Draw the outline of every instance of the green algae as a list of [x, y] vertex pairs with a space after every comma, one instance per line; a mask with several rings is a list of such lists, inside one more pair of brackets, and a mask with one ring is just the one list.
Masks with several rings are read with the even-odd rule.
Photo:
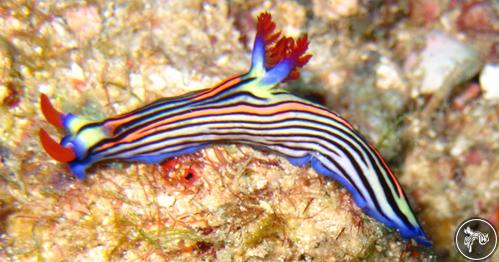
[[263, 240], [277, 235], [283, 232], [284, 226], [281, 218], [274, 213], [264, 213], [261, 218], [257, 220], [252, 228], [254, 229], [246, 233], [243, 238], [243, 246], [246, 248], [251, 248], [262, 242]]

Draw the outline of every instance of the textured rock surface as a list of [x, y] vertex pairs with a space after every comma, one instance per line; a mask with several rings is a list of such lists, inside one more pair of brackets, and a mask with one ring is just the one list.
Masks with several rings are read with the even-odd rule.
[[484, 67], [480, 74], [479, 80], [482, 90], [484, 94], [484, 98], [490, 100], [499, 100], [499, 65], [488, 64], [484, 66]]
[[414, 95], [424, 94], [426, 95], [441, 92], [449, 93], [451, 88], [475, 76], [480, 69], [481, 63], [478, 53], [472, 48], [442, 32], [432, 31], [426, 37], [425, 49], [413, 60], [418, 60], [413, 64], [409, 63], [406, 65], [408, 73], [413, 80], [414, 85], [418, 87], [418, 92]]

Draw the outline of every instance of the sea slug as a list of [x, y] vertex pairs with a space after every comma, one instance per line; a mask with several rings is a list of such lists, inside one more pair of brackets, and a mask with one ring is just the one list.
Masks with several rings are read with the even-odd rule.
[[257, 30], [253, 48], [251, 69], [246, 73], [230, 78], [211, 88], [196, 91], [176, 97], [164, 98], [130, 112], [109, 118], [99, 122], [91, 122], [70, 113], [59, 113], [50, 103], [46, 95], [41, 94], [41, 109], [48, 122], [66, 130], [67, 134], [60, 143], [55, 142], [43, 129], [39, 132], [41, 143], [48, 154], [57, 160], [68, 163], [72, 173], [81, 179], [85, 178], [85, 169], [98, 161], [116, 159], [154, 163], [161, 162], [171, 157], [192, 153], [213, 143], [237, 143], [266, 148], [287, 158], [292, 164], [300, 166], [310, 164], [319, 174], [333, 178], [348, 189], [358, 206], [368, 214], [389, 227], [397, 229], [404, 238], [413, 238], [422, 245], [431, 245], [408, 202], [407, 197], [397, 179], [379, 153], [347, 121], [323, 106], [315, 104], [278, 88], [279, 83], [299, 78], [299, 69], [305, 65], [312, 56], [307, 53], [308, 43], [307, 34], [295, 40], [277, 33], [270, 14], [263, 13], [258, 17]]

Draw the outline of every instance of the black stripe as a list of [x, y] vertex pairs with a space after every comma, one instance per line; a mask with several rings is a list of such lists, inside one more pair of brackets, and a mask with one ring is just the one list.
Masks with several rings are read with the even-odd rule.
[[[283, 130], [289, 128], [300, 128], [308, 130], [313, 130], [330, 135], [339, 139], [351, 147], [359, 156], [366, 165], [367, 165], [366, 159], [363, 154], [369, 155], [365, 152], [362, 152], [351, 142], [341, 137], [341, 135], [348, 136], [351, 140], [356, 141], [354, 137], [350, 134], [343, 131], [342, 129], [336, 128], [336, 126], [331, 125], [327, 125], [323, 123], [319, 122], [315, 122], [308, 119], [302, 118], [297, 118], [293, 117], [282, 120], [276, 121], [268, 121], [263, 123], [268, 124], [277, 124], [284, 123], [290, 121], [297, 121], [306, 122], [332, 128], [336, 130], [342, 134], [340, 135], [335, 134], [327, 130], [321, 128], [304, 126], [294, 124], [292, 125], [287, 125], [284, 127], [214, 127], [211, 129], [238, 129], [261, 130]], [[214, 122], [210, 122], [210, 124], [238, 123], [245, 124], [263, 124], [262, 122], [254, 121], [218, 121]], [[365, 149], [365, 145], [361, 144], [358, 144], [360, 148]], [[309, 111], [308, 114], [311, 114]]]
[[[216, 132], [212, 132], [206, 133], [198, 132], [200, 133], [181, 135], [172, 137], [168, 137], [158, 140], [152, 141], [145, 143], [140, 143], [134, 146], [129, 146], [106, 156], [110, 156], [138, 149], [142, 147], [151, 146], [149, 145], [159, 144], [180, 138], [199, 137], [197, 136], [209, 135], [238, 134], [238, 132], [226, 133]], [[266, 137], [289, 137], [300, 136], [312, 138], [317, 139], [321, 139], [322, 137], [314, 135], [297, 133], [293, 134], [267, 134]], [[120, 144], [121, 145], [128, 145], [139, 142], [148, 138], [153, 135], [158, 135], [156, 133], [149, 136], [145, 136], [140, 139]], [[106, 154], [105, 152], [113, 147], [106, 149], [92, 152], [92, 154]], [[176, 128], [177, 130], [179, 129], [191, 127], [196, 126], [196, 124], [191, 124], [189, 125], [183, 126], [180, 128]], [[336, 155], [339, 156], [336, 152], [332, 152]], [[259, 135], [251, 134], [253, 136], [257, 136]]]
[[[144, 106], [127, 113], [120, 115], [108, 118], [100, 122], [90, 123], [81, 127], [77, 132], [78, 133], [85, 129], [103, 125], [109, 122], [120, 120], [124, 119], [132, 115], [136, 114], [146, 114], [145, 116], [143, 117], [147, 117], [152, 114], [147, 114], [145, 113], [150, 111], [155, 110], [163, 106], [167, 106], [171, 104], [175, 105], [177, 109], [178, 108], [189, 106], [193, 105], [192, 104], [201, 101], [192, 101], [192, 99], [204, 92], [207, 91], [213, 90], [222, 86], [236, 78], [244, 76], [244, 75], [228, 78], [224, 81], [211, 88], [204, 89], [192, 91], [178, 96], [172, 97], [161, 98], [155, 101]], [[255, 78], [247, 78], [249, 79], [244, 79], [239, 82], [234, 86], [239, 86], [239, 84], [243, 84], [254, 79]], [[124, 124], [115, 129], [124, 129], [123, 125], [128, 125]], [[161, 110], [160, 112], [170, 109], [170, 106]], [[141, 118], [134, 120], [132, 124], [140, 120]], [[187, 102], [179, 105], [176, 104], [183, 102]]]
[[[196, 108], [174, 113], [154, 120], [155, 122], [159, 122], [167, 118], [169, 118], [184, 114], [186, 112], [190, 112], [206, 110], [213, 110], [225, 108], [229, 107], [244, 106], [250, 106], [256, 108], [266, 108], [283, 105], [289, 103], [296, 103], [300, 104], [304, 106], [308, 106], [325, 111], [329, 112], [323, 108], [301, 102], [302, 101], [282, 101], [272, 104], [267, 104], [259, 105], [242, 101], [244, 102], [239, 102], [231, 104], [225, 104], [217, 105], [213, 106], [201, 107]], [[128, 134], [148, 125], [150, 124], [148, 122], [127, 130], [118, 135], [126, 136]], [[345, 127], [347, 130], [353, 130], [346, 126], [342, 123], [334, 119], [319, 115], [313, 115], [315, 116], [330, 120], [337, 123], [341, 126]], [[314, 114], [307, 111], [293, 110], [292, 109], [284, 112], [302, 112], [310, 114]], [[266, 114], [260, 114], [252, 112], [250, 114], [257, 115], [268, 115]], [[208, 116], [216, 116], [221, 114], [212, 114]], [[159, 125], [157, 128], [164, 126], [165, 125]], [[163, 114], [165, 112], [157, 112]], [[340, 119], [344, 120], [343, 118]]]
[[[134, 120], [127, 123], [123, 124], [116, 128], [116, 134], [120, 134], [125, 130], [127, 130], [123, 132], [126, 132], [132, 128], [139, 126], [146, 126], [152, 121], [159, 121], [165, 118], [160, 116], [163, 115], [167, 112], [172, 110], [172, 107], [161, 109], [161, 110], [157, 112], [153, 112], [149, 114], [146, 114]], [[185, 109], [185, 111], [190, 111], [192, 107], [197, 107], [199, 104], [204, 102], [206, 100], [196, 101], [190, 99], [186, 99], [187, 102], [183, 104], [178, 105], [173, 109], [178, 110]], [[253, 78], [248, 78], [243, 80], [227, 89], [231, 89], [237, 88], [255, 79]], [[168, 115], [165, 117], [172, 117], [172, 115]], [[144, 121], [142, 124], [138, 122]], [[158, 120], [154, 118], [159, 117]], [[248, 94], [252, 94], [248, 92]], [[221, 94], [217, 94], [217, 96]]]
[[[347, 136], [354, 141], [356, 141], [355, 137], [351, 134], [342, 130], [333, 125], [328, 125], [324, 123], [320, 122], [316, 122], [303, 118], [290, 118], [285, 120], [277, 121], [272, 121], [269, 123], [278, 123], [285, 122], [289, 120], [294, 120], [303, 121], [320, 125], [332, 128]], [[124, 138], [126, 134], [131, 132], [125, 132], [118, 136], [104, 139], [94, 145], [87, 150], [87, 154], [94, 153], [98, 153], [101, 151], [92, 151], [97, 148], [102, 146], [109, 142], [118, 141]], [[209, 122], [208, 124], [215, 123], [219, 124], [226, 123], [238, 123], [236, 122], [246, 123], [261, 124], [261, 122], [251, 121], [217, 121], [213, 122]], [[182, 128], [206, 124], [205, 122], [201, 123], [196, 123], [179, 126], [171, 128], [164, 131], [174, 131]], [[358, 155], [361, 157], [365, 164], [367, 164], [367, 162], [363, 154], [362, 155], [354, 145], [345, 139], [344, 141], [353, 147], [356, 150]], [[292, 112], [301, 113], [314, 116], [318, 116], [306, 111], [301, 111], [294, 110], [290, 111], [284, 111], [280, 113]], [[177, 124], [181, 122], [186, 122], [192, 119], [183, 119], [167, 123], [170, 125]], [[326, 130], [316, 128], [314, 129], [319, 130], [329, 134], [335, 137], [339, 136]], [[209, 115], [198, 117], [199, 119], [206, 118], [211, 118], [218, 115]], [[232, 113], [230, 114], [223, 114], [226, 115], [245, 115], [244, 113]], [[336, 122], [342, 126], [344, 126], [341, 122]], [[361, 149], [362, 148], [366, 147], [361, 144], [360, 145]], [[370, 156], [368, 152], [363, 153]], [[331, 119], [323, 117], [327, 120], [331, 120]], [[252, 113], [246, 115], [254, 115]], [[347, 127], [346, 128], [348, 130], [352, 130]], [[146, 137], [140, 138], [142, 139], [148, 138]]]

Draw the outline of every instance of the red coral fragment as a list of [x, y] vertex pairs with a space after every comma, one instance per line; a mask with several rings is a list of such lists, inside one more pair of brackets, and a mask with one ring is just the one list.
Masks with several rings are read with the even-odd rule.
[[440, 15], [443, 9], [443, 8], [439, 2], [432, 0], [410, 0], [409, 3], [409, 15], [412, 21], [418, 24], [423, 24], [428, 25], [434, 22]]
[[200, 164], [194, 156], [190, 155], [185, 155], [187, 156], [182, 156], [170, 158], [160, 164], [162, 169], [161, 175], [164, 180], [170, 184], [181, 184], [187, 187], [192, 186], [199, 178], [199, 174]]
[[493, 10], [492, 3], [485, 1], [480, 1], [474, 0], [472, 1], [468, 1], [464, 3], [460, 14], [457, 20], [457, 24], [458, 28], [462, 31], [470, 32], [489, 33], [499, 33], [499, 27], [495, 26], [499, 23], [499, 17], [495, 14]]
[[11, 108], [15, 107], [19, 104], [20, 100], [19, 96], [20, 94], [18, 90], [17, 90], [12, 82], [7, 83], [8, 95], [4, 98], [3, 103], [7, 105], [7, 106]]
[[464, 108], [481, 94], [481, 89], [479, 84], [477, 83], [470, 83], [461, 94], [456, 97], [452, 102], [452, 107], [455, 109], [459, 110], [463, 110]]
[[466, 153], [465, 158], [466, 163], [470, 165], [480, 165], [484, 159], [485, 157], [483, 152], [479, 149], [472, 149]]

